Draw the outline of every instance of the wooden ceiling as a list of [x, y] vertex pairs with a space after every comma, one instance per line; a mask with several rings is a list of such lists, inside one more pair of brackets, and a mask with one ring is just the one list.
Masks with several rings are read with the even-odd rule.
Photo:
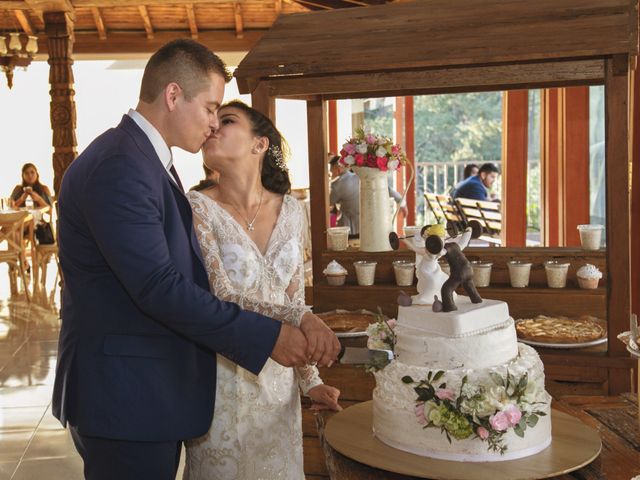
[[38, 35], [40, 51], [46, 51], [43, 12], [54, 11], [65, 11], [74, 29], [74, 53], [87, 54], [147, 53], [155, 51], [160, 45], [174, 38], [189, 36], [205, 43], [217, 51], [248, 51], [281, 14], [302, 13], [317, 10], [328, 10], [360, 7], [387, 3], [387, 0], [145, 0], [0, 0], [0, 34], [18, 31]]

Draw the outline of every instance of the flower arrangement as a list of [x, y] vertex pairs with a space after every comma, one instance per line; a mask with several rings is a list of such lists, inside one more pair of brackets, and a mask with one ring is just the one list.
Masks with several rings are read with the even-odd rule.
[[506, 377], [494, 372], [490, 374], [494, 387], [474, 386], [467, 382], [467, 376], [463, 377], [461, 385], [458, 392], [443, 382], [444, 371], [429, 372], [426, 380], [415, 381], [409, 376], [402, 377], [404, 384], [415, 384], [414, 390], [418, 396], [414, 411], [417, 422], [425, 428], [439, 427], [451, 444], [451, 437], [461, 441], [473, 436], [487, 442], [489, 450], [503, 455], [507, 449], [503, 437], [511, 428], [519, 437], [524, 437], [526, 429], [535, 427], [540, 417], [547, 414], [536, 407], [544, 402], [537, 402], [538, 392], [535, 382], [529, 382], [527, 372], [517, 379], [507, 371]]
[[[368, 337], [367, 348], [372, 349], [389, 350], [393, 352], [395, 347], [396, 340], [396, 336], [393, 330], [396, 324], [396, 319], [390, 319], [388, 321], [379, 308], [375, 317], [376, 321], [368, 326], [366, 332]], [[365, 367], [367, 371], [371, 373], [380, 370], [386, 366], [389, 362], [385, 362], [382, 364], [370, 363]]]
[[376, 135], [372, 133], [366, 133], [363, 128], [359, 128], [354, 136], [347, 141], [340, 152], [340, 163], [349, 168], [353, 166], [377, 168], [383, 171], [395, 171], [407, 163], [407, 157], [398, 144], [394, 144], [390, 138]]

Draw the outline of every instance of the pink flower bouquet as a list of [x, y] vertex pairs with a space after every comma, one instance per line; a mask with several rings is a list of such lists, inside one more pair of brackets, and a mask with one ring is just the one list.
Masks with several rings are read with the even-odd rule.
[[351, 138], [344, 144], [340, 154], [340, 158], [339, 162], [344, 166], [350, 168], [354, 166], [363, 167], [377, 168], [383, 171], [395, 171], [407, 163], [407, 157], [398, 144], [394, 144], [390, 138], [367, 133], [361, 128], [356, 131], [356, 135]]

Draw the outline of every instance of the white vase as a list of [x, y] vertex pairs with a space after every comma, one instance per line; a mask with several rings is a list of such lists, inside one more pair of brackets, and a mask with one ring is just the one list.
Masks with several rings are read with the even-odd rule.
[[360, 180], [360, 250], [367, 252], [379, 252], [392, 250], [389, 240], [389, 234], [391, 230], [391, 212], [389, 199], [387, 173], [376, 168], [366, 167], [352, 167], [353, 171], [357, 174]]

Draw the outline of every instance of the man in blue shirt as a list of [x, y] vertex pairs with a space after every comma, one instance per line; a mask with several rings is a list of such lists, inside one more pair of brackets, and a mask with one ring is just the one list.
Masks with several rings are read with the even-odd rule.
[[485, 163], [480, 168], [477, 175], [468, 178], [459, 184], [452, 194], [453, 198], [466, 198], [484, 201], [491, 201], [488, 192], [497, 179], [499, 171], [496, 165], [492, 163]]

